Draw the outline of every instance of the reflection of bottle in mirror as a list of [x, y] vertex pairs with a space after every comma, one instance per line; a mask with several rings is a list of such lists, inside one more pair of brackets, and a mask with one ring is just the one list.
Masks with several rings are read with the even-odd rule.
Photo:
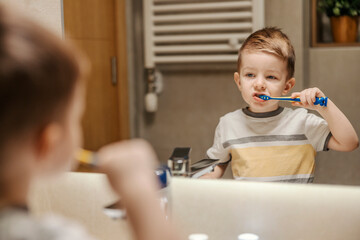
[[170, 211], [170, 181], [171, 177], [169, 168], [166, 166], [162, 166], [164, 167], [157, 168], [155, 172], [159, 179], [161, 188], [159, 191], [160, 195], [160, 201], [161, 207], [165, 213], [166, 215], [166, 219], [170, 218], [169, 217]]
[[238, 240], [259, 240], [259, 238], [256, 234], [248, 233], [244, 233], [242, 234], [241, 234], [238, 236]]
[[205, 234], [201, 234], [197, 233], [199, 234], [193, 234], [189, 235], [188, 240], [206, 240], [210, 239], [207, 237], [209, 236]]

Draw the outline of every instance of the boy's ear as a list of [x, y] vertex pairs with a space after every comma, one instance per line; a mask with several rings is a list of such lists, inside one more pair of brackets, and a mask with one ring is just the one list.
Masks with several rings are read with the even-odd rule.
[[45, 126], [38, 135], [36, 141], [35, 148], [38, 159], [46, 159], [46, 158], [53, 150], [59, 142], [61, 139], [62, 133], [62, 129], [59, 123], [52, 123]]
[[240, 76], [238, 72], [235, 72], [234, 75], [234, 80], [239, 90], [241, 91], [242, 89], [240, 78]]
[[290, 78], [292, 79], [287, 80], [286, 84], [285, 82], [285, 87], [282, 93], [284, 95], [288, 94], [290, 91], [295, 85], [295, 78]]

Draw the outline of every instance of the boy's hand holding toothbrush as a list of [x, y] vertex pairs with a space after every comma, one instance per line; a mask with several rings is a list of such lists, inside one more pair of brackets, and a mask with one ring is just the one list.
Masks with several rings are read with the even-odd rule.
[[322, 106], [318, 105], [314, 105], [316, 98], [319, 98], [326, 97], [324, 93], [318, 88], [314, 87], [315, 88], [309, 88], [304, 90], [300, 92], [295, 92], [291, 94], [291, 98], [300, 98], [300, 102], [292, 102], [292, 105], [295, 106], [301, 107], [312, 110], [319, 110], [323, 108]]
[[[329, 99], [325, 95], [319, 88], [314, 87], [306, 89], [300, 92], [295, 92], [289, 97], [272, 97], [264, 95], [261, 95], [258, 97], [266, 101], [269, 100], [277, 100], [290, 101], [294, 107], [295, 106], [306, 108], [310, 110], [316, 110], [324, 119], [327, 123], [331, 133], [331, 136], [328, 143], [328, 148], [333, 150], [340, 151], [351, 151], [355, 149], [359, 146], [359, 141], [355, 130], [348, 119], [336, 105]], [[315, 102], [319, 102], [316, 105]]]
[[318, 105], [314, 105], [315, 99], [317, 97], [325, 97], [324, 93], [318, 88], [315, 87], [313, 88], [306, 89], [300, 92], [294, 92], [291, 96], [292, 98], [299, 97], [301, 102], [293, 102], [292, 105], [306, 108], [312, 110], [318, 111], [320, 115], [324, 118], [328, 125], [332, 135], [328, 143], [328, 148], [333, 150], [340, 151], [351, 151], [357, 148], [359, 144], [359, 141], [355, 130], [348, 119], [340, 109], [329, 99], [327, 99], [327, 107], [322, 107]]
[[[143, 140], [131, 140], [118, 142], [107, 145], [99, 150], [97, 153], [98, 157], [98, 168], [108, 176], [110, 182], [116, 191], [120, 189], [137, 186], [141, 182], [146, 185], [150, 185], [149, 180], [153, 180], [156, 181], [153, 172], [157, 164], [157, 159], [154, 151], [150, 144]], [[154, 183], [151, 187], [157, 187]]]

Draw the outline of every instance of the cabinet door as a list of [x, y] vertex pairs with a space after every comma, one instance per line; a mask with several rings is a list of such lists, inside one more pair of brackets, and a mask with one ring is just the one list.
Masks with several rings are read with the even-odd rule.
[[[127, 87], [126, 38], [124, 0], [63, 0], [64, 22], [65, 38], [71, 41], [82, 50], [89, 59], [91, 63], [91, 73], [87, 79], [86, 109], [83, 120], [84, 140], [84, 148], [91, 150], [96, 150], [105, 144], [123, 139], [128, 137], [128, 131]], [[123, 54], [118, 57], [118, 53]]]

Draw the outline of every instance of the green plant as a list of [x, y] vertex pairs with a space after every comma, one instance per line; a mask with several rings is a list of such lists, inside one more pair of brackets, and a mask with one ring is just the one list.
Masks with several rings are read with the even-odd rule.
[[318, 3], [318, 8], [320, 11], [325, 13], [328, 17], [337, 16], [345, 16], [343, 15], [352, 16], [359, 16], [360, 14], [360, 0], [319, 0]]

